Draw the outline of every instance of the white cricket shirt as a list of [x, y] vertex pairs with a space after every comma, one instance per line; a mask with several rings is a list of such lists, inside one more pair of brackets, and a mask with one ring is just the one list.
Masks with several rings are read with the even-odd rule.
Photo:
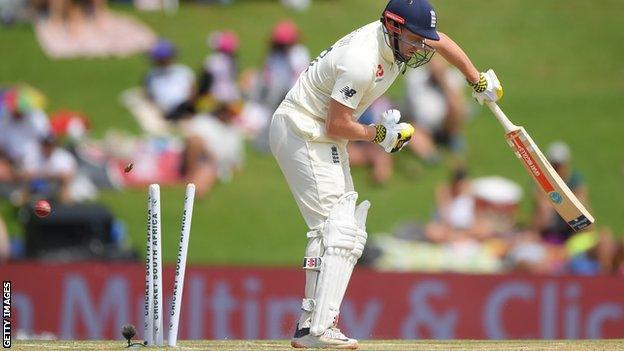
[[315, 134], [324, 133], [324, 123], [331, 98], [346, 106], [354, 109], [353, 120], [357, 119], [376, 99], [386, 92], [400, 72], [400, 68], [395, 61], [392, 50], [385, 42], [383, 29], [380, 21], [375, 21], [356, 30], [342, 38], [312, 61], [307, 70], [302, 73], [282, 104], [281, 108], [294, 109], [301, 113], [289, 114], [290, 118], [301, 131]]

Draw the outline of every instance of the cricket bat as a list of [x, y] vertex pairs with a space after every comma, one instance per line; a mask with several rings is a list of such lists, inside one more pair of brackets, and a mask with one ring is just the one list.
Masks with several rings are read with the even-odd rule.
[[486, 102], [487, 105], [503, 127], [505, 131], [505, 138], [516, 155], [521, 161], [527, 171], [532, 177], [539, 188], [547, 197], [554, 208], [557, 212], [571, 227], [575, 231], [580, 231], [594, 223], [594, 218], [587, 210], [565, 183], [557, 173], [523, 127], [514, 125], [495, 102]]

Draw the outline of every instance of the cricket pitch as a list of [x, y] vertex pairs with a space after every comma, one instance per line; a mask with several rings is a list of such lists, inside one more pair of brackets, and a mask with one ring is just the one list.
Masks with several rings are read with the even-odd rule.
[[[624, 340], [520, 340], [498, 341], [470, 340], [436, 341], [432, 340], [380, 340], [376, 341], [360, 341], [358, 350], [382, 350], [386, 351], [399, 350], [433, 350], [437, 351], [456, 350], [512, 350], [522, 351], [545, 350], [587, 351], [602, 350], [606, 351], [624, 349]], [[290, 347], [290, 342], [286, 340], [191, 340], [179, 342], [177, 347], [167, 349], [184, 351], [189, 350], [213, 350], [226, 351], [249, 350], [296, 350]], [[18, 350], [119, 350], [125, 349], [126, 342], [122, 340], [111, 340], [107, 341], [14, 341], [11, 349]], [[153, 350], [165, 348], [141, 347], [131, 348], [138, 350]]]

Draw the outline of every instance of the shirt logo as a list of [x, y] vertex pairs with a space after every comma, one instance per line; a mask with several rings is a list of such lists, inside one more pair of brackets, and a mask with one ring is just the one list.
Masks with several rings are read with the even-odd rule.
[[331, 149], [332, 162], [335, 164], [339, 164], [340, 162], [338, 150], [336, 146], [332, 146]]
[[432, 10], [430, 11], [431, 19], [431, 28], [435, 28], [437, 23], [437, 16], [434, 10]]
[[384, 74], [384, 70], [382, 65], [380, 64], [378, 64], [377, 69], [375, 76], [375, 82], [377, 82], [383, 79]]
[[354, 96], [357, 92], [356, 90], [352, 89], [348, 86], [346, 86], [339, 91], [344, 94], [346, 100]]

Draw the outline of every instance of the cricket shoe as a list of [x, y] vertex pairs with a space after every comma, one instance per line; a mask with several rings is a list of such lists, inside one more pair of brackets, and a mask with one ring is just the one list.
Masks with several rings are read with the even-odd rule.
[[320, 348], [343, 349], [351, 349], [353, 350], [358, 348], [358, 340], [346, 337], [337, 327], [332, 327], [328, 329], [320, 336], [315, 336], [310, 334], [310, 328], [303, 328], [299, 329], [297, 324], [297, 328], [291, 342], [291, 346], [295, 348]]

